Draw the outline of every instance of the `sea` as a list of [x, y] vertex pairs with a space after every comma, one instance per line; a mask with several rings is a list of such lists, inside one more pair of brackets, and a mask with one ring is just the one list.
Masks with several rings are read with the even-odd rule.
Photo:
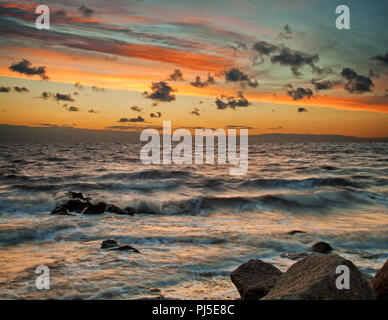
[[[229, 165], [175, 165], [144, 165], [140, 160], [140, 145], [132, 143], [28, 143], [28, 144], [0, 144], [0, 299], [237, 299], [239, 295], [229, 276], [231, 271], [250, 259], [259, 259], [271, 263], [283, 271], [297, 261], [290, 259], [290, 253], [309, 253], [313, 243], [320, 241], [328, 242], [336, 253], [350, 260], [368, 277], [372, 277], [388, 258], [388, 143], [263, 143], [249, 146], [249, 166], [246, 175], [234, 176], [229, 174]], [[51, 215], [51, 210], [68, 200], [68, 191], [81, 192], [93, 202], [103, 201], [124, 208], [130, 206], [136, 210], [134, 216], [109, 213], [90, 215], [77, 213], [73, 216]], [[103, 250], [100, 245], [104, 239], [117, 239], [121, 244], [136, 247], [141, 252]], [[47, 266], [49, 271], [49, 289], [37, 288], [37, 266]]]

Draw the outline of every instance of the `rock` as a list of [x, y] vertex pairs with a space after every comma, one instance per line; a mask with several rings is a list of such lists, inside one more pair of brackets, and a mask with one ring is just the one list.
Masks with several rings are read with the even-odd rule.
[[327, 243], [325, 242], [316, 242], [311, 248], [312, 251], [314, 252], [323, 253], [327, 253], [334, 249]]
[[289, 235], [302, 234], [306, 233], [305, 231], [297, 230], [293, 230], [286, 233]]
[[73, 212], [81, 212], [87, 207], [91, 205], [89, 202], [85, 202], [78, 199], [74, 199], [76, 200], [70, 200], [66, 203], [63, 205], [68, 211]]
[[78, 193], [70, 191], [68, 191], [69, 196], [73, 199], [78, 199], [85, 200], [85, 199], [82, 193]]
[[103, 214], [105, 211], [107, 207], [107, 204], [104, 202], [100, 202], [94, 205], [91, 205], [85, 208], [82, 212], [84, 214]]
[[136, 213], [136, 210], [132, 207], [129, 206], [125, 208], [125, 211], [128, 213], [126, 214], [133, 215]]
[[240, 294], [241, 298], [245, 300], [252, 300], [259, 299], [267, 294], [269, 291], [275, 284], [278, 278], [281, 276], [282, 272], [271, 264], [262, 261], [257, 259], [253, 259], [241, 265], [230, 274], [230, 278]]
[[129, 213], [127, 211], [120, 208], [112, 204], [108, 204], [106, 208], [106, 211], [112, 213], [123, 215], [128, 215]]
[[[263, 300], [376, 300], [375, 296], [368, 282], [360, 271], [351, 261], [347, 260], [336, 254], [320, 255], [322, 254], [313, 254], [295, 263], [279, 278], [269, 294], [264, 297]], [[339, 265], [346, 265], [349, 269], [350, 289], [337, 289], [336, 284], [336, 280], [342, 273], [337, 274], [336, 270]]]
[[292, 260], [299, 260], [308, 256], [309, 254], [310, 253], [300, 252], [293, 252], [289, 253], [281, 254], [280, 257], [285, 258]]
[[51, 214], [56, 215], [69, 215], [68, 211], [64, 206], [60, 206], [51, 211]]
[[140, 251], [133, 247], [129, 245], [120, 245], [122, 246], [112, 248], [111, 250], [115, 250], [124, 251], [130, 250], [136, 253], [140, 253]]
[[115, 247], [119, 247], [120, 245], [120, 244], [117, 240], [111, 239], [106, 239], [108, 240], [104, 240], [101, 245], [101, 249], [106, 249]]
[[387, 260], [381, 269], [378, 270], [375, 276], [371, 282], [371, 285], [374, 292], [378, 300], [388, 300], [388, 260]]

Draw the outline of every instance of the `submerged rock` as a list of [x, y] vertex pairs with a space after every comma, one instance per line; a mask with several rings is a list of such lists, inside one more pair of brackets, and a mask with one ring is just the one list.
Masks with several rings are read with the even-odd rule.
[[282, 272], [271, 264], [262, 261], [257, 259], [253, 259], [241, 265], [235, 270], [230, 274], [230, 278], [240, 294], [241, 298], [247, 300], [254, 300], [259, 299], [266, 295], [269, 291], [275, 284], [278, 278], [281, 276]]
[[122, 209], [112, 204], [108, 204], [106, 208], [106, 212], [115, 213], [115, 214], [124, 215], [129, 215], [130, 213], [125, 210]]
[[324, 242], [316, 242], [311, 248], [312, 251], [314, 252], [323, 253], [327, 253], [333, 250], [333, 249], [328, 243]]
[[[368, 282], [360, 271], [351, 261], [347, 260], [336, 254], [318, 255], [314, 254], [300, 260], [291, 266], [277, 281], [275, 285], [269, 293], [262, 299], [267, 300], [375, 300], [376, 298]], [[348, 267], [350, 273], [349, 278], [350, 284], [349, 289], [338, 289], [336, 285], [336, 280], [341, 274], [336, 274], [336, 270], [339, 265], [344, 265]]]
[[51, 214], [56, 215], [69, 215], [74, 216], [74, 214], [69, 213], [65, 206], [60, 206], [51, 211]]
[[113, 250], [125, 251], [130, 250], [136, 253], [140, 253], [141, 252], [137, 249], [129, 245], [122, 245], [118, 247], [114, 247], [110, 249]]
[[388, 260], [387, 260], [381, 269], [378, 270], [375, 276], [371, 282], [371, 285], [374, 292], [378, 300], [388, 300]]
[[305, 231], [297, 230], [293, 230], [286, 233], [289, 235], [302, 234], [303, 234], [307, 233]]
[[91, 205], [85, 208], [82, 212], [84, 214], [103, 214], [105, 211], [107, 207], [107, 204], [104, 202], [100, 202], [94, 205]]
[[281, 254], [280, 257], [285, 258], [292, 260], [299, 260], [306, 257], [310, 255], [309, 253], [301, 252], [291, 252], [289, 253]]
[[101, 249], [105, 249], [109, 248], [118, 247], [120, 246], [120, 244], [117, 240], [111, 239], [106, 239], [108, 240], [104, 240], [101, 245]]
[[128, 213], [126, 214], [133, 215], [136, 213], [136, 209], [132, 207], [129, 206], [125, 208], [125, 211]]

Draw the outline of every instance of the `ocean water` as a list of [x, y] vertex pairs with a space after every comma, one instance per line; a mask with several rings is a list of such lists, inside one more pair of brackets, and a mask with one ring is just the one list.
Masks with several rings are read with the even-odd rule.
[[[239, 296], [229, 277], [231, 271], [245, 261], [255, 258], [270, 262], [285, 271], [293, 262], [282, 255], [291, 252], [307, 252], [312, 244], [318, 241], [328, 241], [338, 254], [350, 259], [366, 274], [373, 275], [383, 264], [388, 256], [388, 144], [371, 143], [329, 144], [320, 143], [292, 144], [263, 144], [251, 145], [249, 151], [249, 170], [245, 176], [230, 176], [228, 166], [198, 165], [143, 165], [139, 160], [140, 146], [133, 144], [5, 144], [0, 146], [0, 298], [73, 299], [137, 299], [157, 297], [188, 299], [233, 299]], [[62, 216], [50, 215], [50, 211], [66, 199], [68, 190], [80, 192], [96, 201], [102, 200], [122, 207], [133, 206], [137, 213], [133, 216], [122, 216], [117, 214]], [[101, 242], [109, 237], [138, 248], [142, 254], [120, 251], [105, 251], [100, 249]], [[43, 264], [50, 268], [50, 290], [38, 290], [35, 286], [35, 268]], [[291, 235], [287, 233], [293, 230], [300, 230], [306, 233]]]

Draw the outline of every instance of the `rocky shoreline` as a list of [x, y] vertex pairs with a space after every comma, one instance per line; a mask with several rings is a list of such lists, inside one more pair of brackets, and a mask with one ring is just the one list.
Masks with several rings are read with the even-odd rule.
[[[327, 242], [317, 242], [310, 247], [310, 252], [297, 252], [283, 253], [281, 257], [297, 261], [284, 273], [271, 264], [258, 259], [254, 259], [247, 261], [231, 272], [230, 279], [237, 289], [242, 300], [368, 300], [388, 300], [388, 259], [371, 280], [366, 276], [350, 261], [331, 251], [335, 250]], [[108, 213], [133, 216], [137, 211], [132, 207], [120, 208], [112, 204], [104, 202], [93, 203], [91, 198], [86, 197], [81, 193], [69, 191], [67, 195], [70, 199], [62, 203], [52, 210], [51, 214], [56, 215], [75, 216], [74, 212], [89, 215]], [[108, 250], [127, 251], [140, 254], [139, 250], [127, 244], [123, 245], [114, 239], [105, 239], [101, 245], [101, 250]], [[303, 234], [303, 230], [292, 230], [286, 234], [290, 235]], [[349, 274], [347, 280], [341, 274], [345, 269]]]

